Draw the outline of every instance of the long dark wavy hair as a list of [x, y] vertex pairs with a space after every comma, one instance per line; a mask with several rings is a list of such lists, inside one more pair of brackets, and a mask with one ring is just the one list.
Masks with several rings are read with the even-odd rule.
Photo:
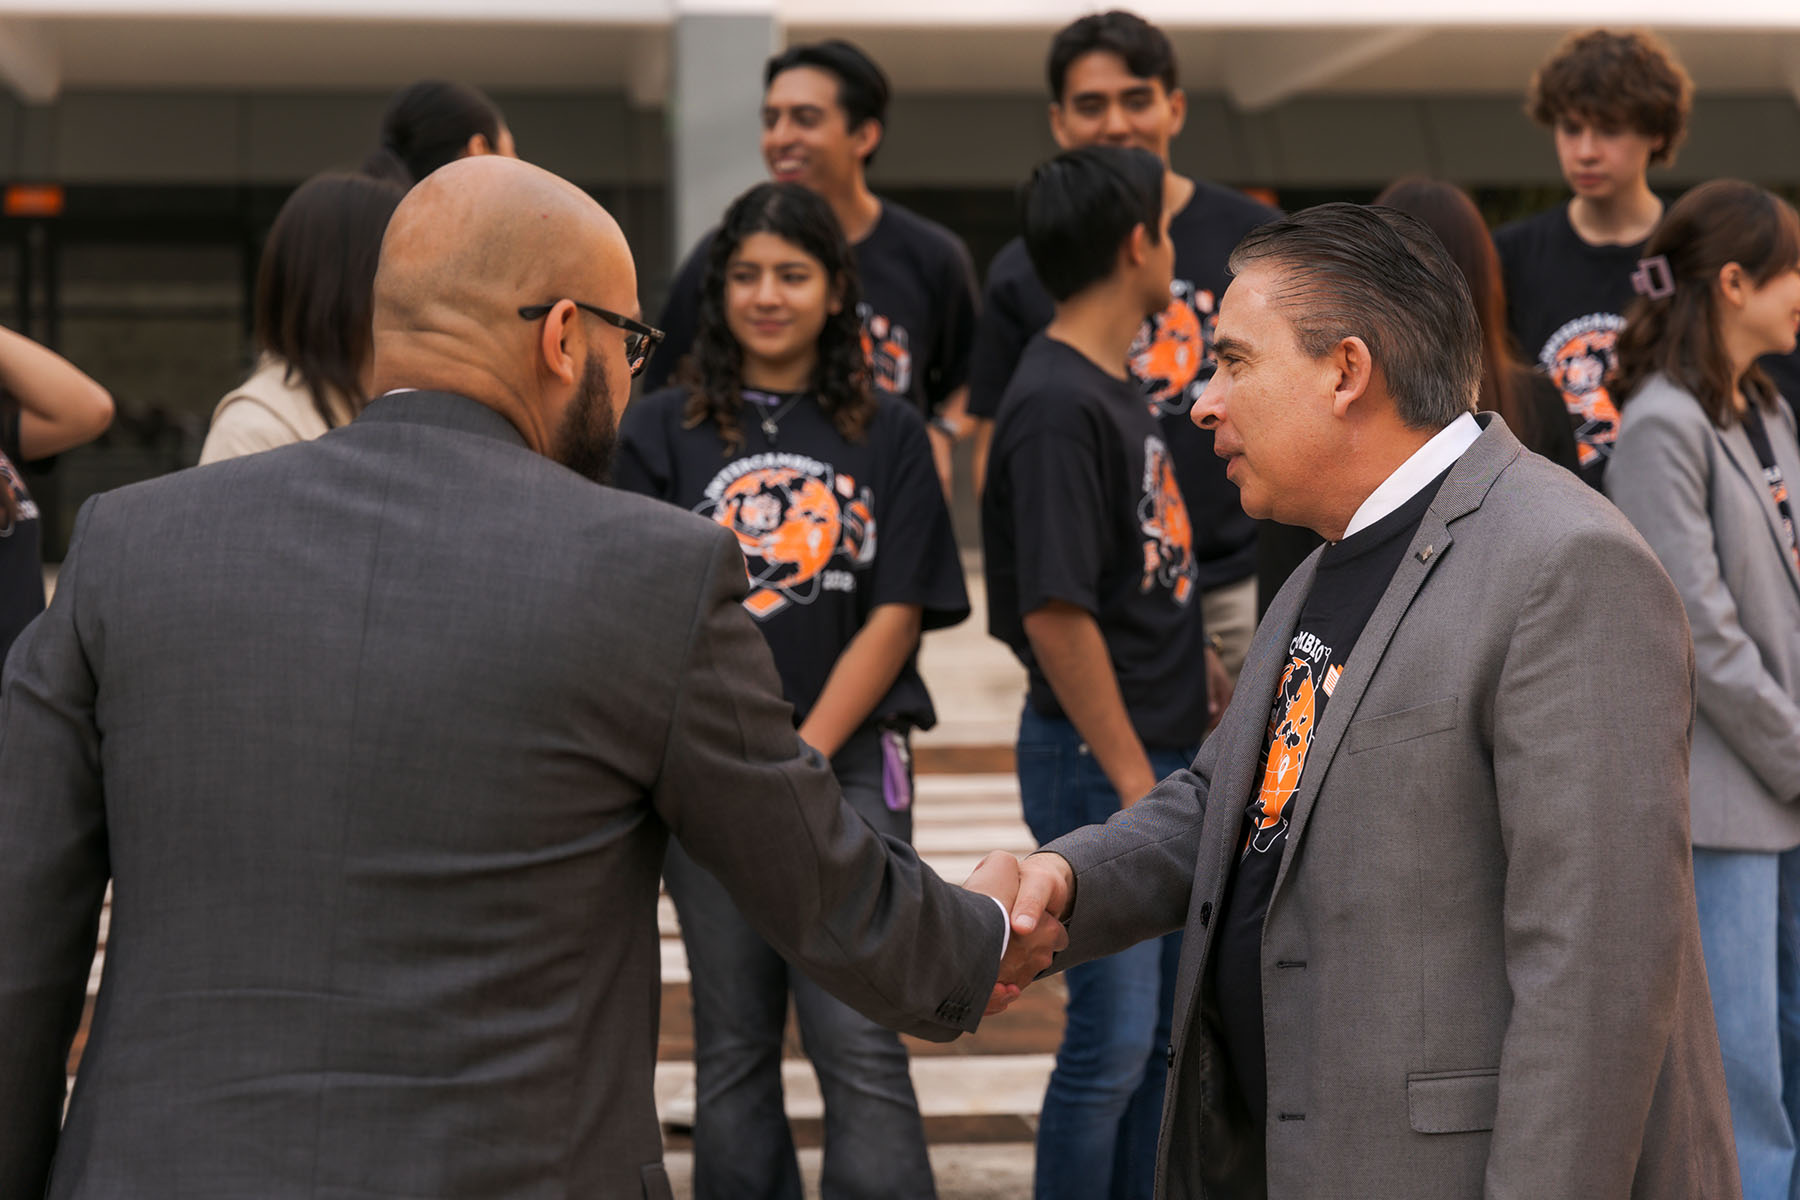
[[1729, 263], [1737, 263], [1759, 288], [1800, 262], [1800, 217], [1785, 201], [1755, 184], [1724, 178], [1696, 186], [1671, 206], [1645, 248], [1645, 258], [1666, 257], [1672, 290], [1662, 297], [1640, 296], [1625, 315], [1627, 323], [1616, 344], [1616, 383], [1612, 391], [1622, 409], [1649, 376], [1661, 372], [1696, 398], [1717, 428], [1728, 428], [1738, 421], [1733, 392], [1741, 390], [1747, 401], [1772, 410], [1778, 393], [1766, 375], [1755, 364], [1736, 378], [1721, 335], [1717, 288], [1719, 273]]
[[819, 195], [793, 183], [763, 183], [751, 188], [730, 205], [708, 251], [701, 285], [697, 330], [691, 354], [683, 363], [678, 378], [690, 391], [684, 414], [686, 428], [713, 421], [723, 438], [727, 458], [739, 453], [744, 441], [742, 382], [743, 351], [726, 320], [725, 297], [729, 261], [747, 237], [766, 232], [794, 245], [820, 264], [839, 300], [838, 311], [829, 314], [818, 336], [818, 357], [811, 390], [839, 433], [849, 441], [861, 441], [877, 408], [858, 309], [860, 288], [852, 252], [831, 209]]

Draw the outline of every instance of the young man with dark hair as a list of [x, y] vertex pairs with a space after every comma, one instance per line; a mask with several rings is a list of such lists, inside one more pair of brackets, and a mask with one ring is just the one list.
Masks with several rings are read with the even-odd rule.
[[[878, 65], [850, 42], [836, 39], [794, 46], [771, 58], [766, 65], [761, 148], [770, 177], [779, 182], [797, 182], [827, 199], [853, 248], [864, 297], [860, 311], [876, 389], [912, 400], [929, 421], [941, 481], [949, 492], [949, 450], [962, 412], [978, 295], [972, 263], [963, 242], [947, 229], [871, 192], [865, 175], [884, 138], [890, 84]], [[711, 236], [709, 232], [678, 269], [658, 323], [667, 333], [645, 374], [646, 392], [666, 385], [691, 347], [696, 327], [701, 274]]]
[[[1212, 370], [1210, 342], [1217, 301], [1228, 281], [1224, 260], [1246, 232], [1280, 214], [1227, 188], [1178, 174], [1169, 165], [1172, 142], [1182, 129], [1187, 111], [1173, 48], [1163, 31], [1127, 11], [1111, 11], [1081, 18], [1054, 35], [1047, 63], [1051, 131], [1063, 149], [1102, 144], [1139, 147], [1156, 155], [1165, 166], [1165, 192], [1175, 257], [1174, 276], [1166, 303], [1142, 325], [1131, 347], [1129, 367], [1161, 419], [1179, 483], [1194, 522], [1194, 549], [1206, 624], [1230, 676], [1236, 674], [1257, 620], [1254, 568], [1255, 523], [1245, 515], [1213, 449], [1212, 433], [1195, 428], [1186, 417]], [[1029, 339], [1051, 319], [1053, 304], [1020, 238], [1002, 248], [990, 267], [969, 375], [969, 412], [991, 421]]]
[[[1166, 306], [1175, 253], [1163, 204], [1164, 166], [1147, 150], [1091, 146], [1039, 166], [1021, 194], [1025, 246], [1055, 304], [1052, 320], [1025, 347], [999, 409], [982, 509], [990, 631], [1011, 647], [1028, 670], [1029, 692], [1020, 722], [1017, 757], [1023, 814], [1040, 843], [1106, 818], [1191, 761], [1209, 716], [1203, 623], [1190, 524], [1164, 434], [1125, 363], [1143, 320]], [[1066, 1028], [1037, 1131], [1036, 1197], [1150, 1197], [1179, 939], [1171, 936], [1070, 971]]]
[[1574, 196], [1566, 205], [1502, 227], [1494, 234], [1505, 277], [1509, 328], [1520, 350], [1561, 388], [1575, 428], [1583, 477], [1598, 488], [1617, 431], [1617, 410], [1606, 380], [1614, 365], [1613, 345], [1634, 294], [1632, 279], [1644, 246], [1661, 217], [1664, 205], [1647, 184], [1647, 168], [1671, 163], [1685, 133], [1693, 93], [1689, 79], [1664, 45], [1648, 34], [1595, 29], [1570, 35], [1540, 68], [1529, 83], [1526, 112], [1535, 122], [1552, 130], [1559, 163]]

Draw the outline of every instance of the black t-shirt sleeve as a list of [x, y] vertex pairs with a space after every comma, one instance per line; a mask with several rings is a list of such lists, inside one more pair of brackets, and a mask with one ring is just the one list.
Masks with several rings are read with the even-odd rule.
[[943, 310], [939, 333], [940, 342], [933, 357], [933, 366], [926, 387], [928, 404], [934, 413], [949, 396], [968, 381], [980, 299], [974, 269], [966, 248], [960, 240], [952, 238], [944, 263], [944, 278], [939, 289]]
[[669, 292], [656, 324], [666, 334], [646, 367], [642, 381], [643, 391], [647, 393], [666, 387], [674, 376], [682, 360], [691, 349], [697, 332], [698, 301], [706, 257], [712, 238], [709, 232], [695, 247], [681, 265], [670, 285]]
[[950, 519], [921, 419], [904, 401], [885, 402], [870, 435], [876, 438], [878, 459], [889, 472], [877, 502], [878, 548], [870, 597], [871, 607], [891, 603], [917, 605], [923, 609], [922, 627], [928, 630], [957, 624], [968, 616], [970, 608]]
[[1035, 287], [1035, 277], [1022, 281], [1012, 269], [1014, 254], [1004, 248], [991, 263], [980, 316], [975, 330], [968, 371], [969, 413], [990, 420], [998, 414], [1001, 400], [1027, 344], [1041, 326], [1022, 304], [1027, 283]]
[[1019, 614], [1027, 614], [1052, 601], [1063, 601], [1098, 615], [1101, 607], [1101, 577], [1106, 565], [1108, 540], [1104, 514], [1110, 511], [1099, 465], [1101, 453], [1093, 438], [1064, 425], [1031, 432], [1018, 443], [1008, 462], [1017, 569]]
[[680, 502], [675, 493], [675, 465], [665, 417], [670, 406], [681, 402], [682, 397], [674, 388], [645, 397], [627, 407], [619, 426], [619, 437], [609, 482], [616, 488], [671, 502]]

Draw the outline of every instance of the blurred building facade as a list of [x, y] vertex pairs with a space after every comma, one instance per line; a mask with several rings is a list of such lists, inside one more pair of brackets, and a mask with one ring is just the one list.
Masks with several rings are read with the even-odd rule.
[[[842, 0], [0, 0], [0, 182], [7, 186], [0, 224], [0, 320], [56, 347], [114, 390], [122, 416], [103, 443], [68, 456], [38, 482], [54, 552], [86, 493], [192, 462], [211, 407], [249, 365], [249, 299], [260, 243], [288, 190], [314, 171], [354, 167], [369, 152], [387, 95], [418, 77], [455, 78], [483, 87], [502, 105], [522, 155], [585, 186], [619, 218], [637, 252], [645, 310], [655, 312], [674, 262], [731, 195], [762, 175], [756, 148], [762, 61], [779, 45], [832, 35], [854, 39], [889, 71], [895, 95], [883, 149], [870, 175], [877, 188], [960, 232], [980, 267], [1013, 232], [1012, 187], [1053, 147], [1045, 122], [1044, 53], [1053, 30], [1096, 5], [1040, 0], [915, 0], [890, 8]], [[1424, 173], [1467, 185], [1496, 221], [1556, 202], [1562, 187], [1549, 138], [1522, 115], [1523, 85], [1536, 64], [1569, 29], [1598, 24], [1651, 28], [1667, 39], [1695, 79], [1698, 97], [1687, 147], [1651, 181], [1672, 193], [1706, 177], [1740, 176], [1800, 195], [1800, 2], [1725, 0], [1707, 7], [1656, 0], [1462, 0], [1455, 10], [1418, 0], [1262, 0], [1229, 14], [1164, 0], [1128, 6], [1171, 31], [1191, 112], [1175, 153], [1180, 170], [1266, 193], [1289, 209], [1329, 199], [1366, 199], [1397, 176]]]

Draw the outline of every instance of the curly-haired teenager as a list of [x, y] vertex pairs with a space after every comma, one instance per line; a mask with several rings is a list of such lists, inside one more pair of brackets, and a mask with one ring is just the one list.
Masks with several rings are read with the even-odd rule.
[[[858, 281], [851, 250], [827, 201], [798, 183], [758, 184], [733, 203], [707, 246], [692, 354], [682, 383], [633, 402], [623, 418], [614, 485], [670, 501], [735, 530], [752, 586], [745, 604], [767, 637], [802, 739], [830, 759], [848, 801], [877, 830], [907, 841], [911, 837], [909, 729], [934, 724], [932, 704], [914, 663], [921, 630], [955, 624], [970, 610], [923, 420], [908, 402], [873, 391], [857, 313]], [[695, 1195], [698, 1199], [801, 1198], [801, 1184], [781, 1094], [782, 1038], [790, 993], [825, 1102], [824, 1195], [911, 1198], [935, 1194], [920, 1116], [901, 1042], [793, 970], [746, 922], [719, 884], [672, 843], [664, 874], [677, 908], [691, 971], [696, 1045]], [[772, 876], [802, 870], [803, 853], [769, 863]]]
[[[856, 309], [875, 388], [910, 399], [926, 419], [940, 481], [947, 495], [951, 487], [950, 447], [961, 428], [978, 293], [972, 262], [960, 237], [870, 189], [866, 173], [885, 140], [890, 87], [883, 69], [858, 47], [839, 38], [788, 47], [765, 63], [760, 148], [771, 181], [801, 184], [826, 200], [848, 239], [861, 285]], [[673, 378], [692, 349], [696, 332], [701, 274], [709, 258], [709, 231], [678, 268], [656, 324], [666, 332], [643, 377], [645, 389], [658, 388]]]
[[1664, 45], [1648, 34], [1594, 29], [1568, 36], [1538, 70], [1528, 86], [1527, 115], [1552, 131], [1561, 171], [1574, 194], [1568, 204], [1500, 228], [1494, 236], [1505, 274], [1509, 328], [1521, 352], [1560, 387], [1574, 423], [1583, 477], [1598, 488], [1617, 432], [1616, 398], [1606, 382], [1615, 362], [1614, 346], [1632, 295], [1631, 276], [1664, 207], [1647, 182], [1648, 167], [1671, 163], [1686, 131], [1692, 96], [1691, 81]]

